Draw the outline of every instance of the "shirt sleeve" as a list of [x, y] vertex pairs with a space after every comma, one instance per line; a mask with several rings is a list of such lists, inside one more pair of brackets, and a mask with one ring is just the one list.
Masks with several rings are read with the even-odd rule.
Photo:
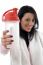
[[1, 43], [0, 45], [0, 52], [3, 54], [7, 54], [9, 50], [10, 49], [5, 48]]
[[39, 32], [39, 38], [43, 49], [43, 33]]

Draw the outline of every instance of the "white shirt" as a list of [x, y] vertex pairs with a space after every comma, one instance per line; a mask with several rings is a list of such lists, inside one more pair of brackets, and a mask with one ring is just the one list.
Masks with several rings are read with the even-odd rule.
[[[12, 43], [10, 50], [9, 48], [10, 52], [11, 57], [10, 55], [11, 59], [11, 65], [43, 65], [43, 35], [41, 33], [37, 32], [34, 36], [32, 40], [31, 42], [30, 40], [29, 47], [27, 48], [25, 40], [21, 38], [19, 40], [19, 44], [14, 43], [13, 45]], [[8, 52], [8, 48], [7, 50], [4, 46], [1, 46], [1, 52], [5, 54]]]

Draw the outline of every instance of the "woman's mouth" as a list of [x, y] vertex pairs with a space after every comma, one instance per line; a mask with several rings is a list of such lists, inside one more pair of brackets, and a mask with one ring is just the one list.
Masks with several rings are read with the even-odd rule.
[[32, 28], [32, 25], [26, 27], [29, 29]]

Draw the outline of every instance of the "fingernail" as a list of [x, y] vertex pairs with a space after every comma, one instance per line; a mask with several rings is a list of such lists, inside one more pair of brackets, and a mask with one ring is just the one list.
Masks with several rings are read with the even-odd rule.
[[6, 31], [9, 32], [9, 30]]
[[14, 37], [12, 35], [9, 37]]
[[12, 43], [14, 40], [11, 40]]

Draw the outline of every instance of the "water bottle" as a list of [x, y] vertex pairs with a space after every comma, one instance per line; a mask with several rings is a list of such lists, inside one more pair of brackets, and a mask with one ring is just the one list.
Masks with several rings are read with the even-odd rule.
[[[16, 8], [12, 8], [14, 9], [11, 9], [5, 12], [2, 17], [2, 21], [4, 22], [5, 26], [5, 30], [9, 30], [9, 33], [6, 34], [10, 35], [9, 34], [13, 35], [14, 42], [12, 42], [16, 44], [19, 43], [19, 19], [17, 13], [18, 15], [18, 9]], [[11, 44], [7, 45], [7, 48], [10, 48], [11, 46]]]

